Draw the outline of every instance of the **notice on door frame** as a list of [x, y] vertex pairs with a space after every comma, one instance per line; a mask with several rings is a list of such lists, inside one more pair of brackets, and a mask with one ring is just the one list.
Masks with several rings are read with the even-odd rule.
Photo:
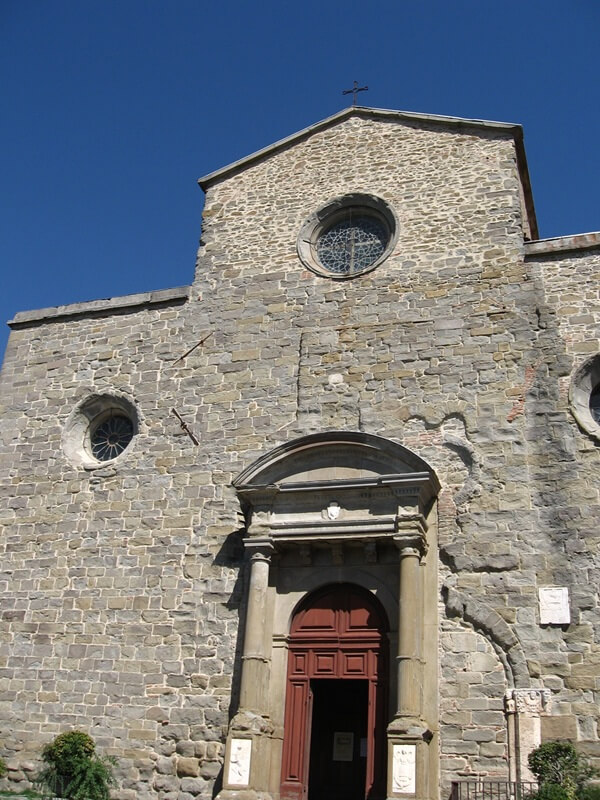
[[354, 736], [353, 732], [342, 732], [336, 731], [334, 733], [333, 746], [333, 761], [340, 761], [347, 762], [353, 760], [353, 754]]

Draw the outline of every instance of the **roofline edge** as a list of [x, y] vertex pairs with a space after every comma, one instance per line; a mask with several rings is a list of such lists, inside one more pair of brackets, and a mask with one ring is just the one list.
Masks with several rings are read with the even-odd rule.
[[24, 327], [42, 322], [58, 321], [67, 317], [82, 316], [88, 316], [126, 309], [132, 309], [154, 305], [186, 301], [189, 297], [190, 286], [183, 286], [160, 290], [76, 303], [39, 309], [22, 311], [16, 313], [13, 319], [9, 320], [6, 324], [12, 329]]
[[517, 137], [520, 130], [522, 136], [522, 126], [517, 123], [511, 123], [464, 118], [440, 115], [357, 106], [351, 106], [294, 133], [198, 179], [199, 186], [205, 191], [215, 182], [221, 180], [245, 166], [252, 164], [270, 154], [275, 153], [314, 133], [325, 129], [350, 116], [356, 116], [367, 118], [391, 119], [428, 122], [436, 124], [449, 124], [458, 127], [493, 129], [505, 132]]

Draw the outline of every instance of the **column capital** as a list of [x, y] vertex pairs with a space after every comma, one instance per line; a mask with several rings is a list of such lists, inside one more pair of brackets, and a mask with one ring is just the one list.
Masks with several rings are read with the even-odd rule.
[[539, 716], [540, 714], [549, 712], [551, 705], [551, 693], [549, 689], [531, 688], [523, 689], [512, 689], [506, 692], [505, 697], [505, 709], [508, 714], [513, 713], [522, 714], [530, 716]]
[[423, 534], [416, 532], [410, 534], [394, 535], [393, 540], [399, 552], [401, 560], [407, 557], [414, 557], [421, 559], [427, 552], [427, 543]]
[[243, 541], [247, 558], [252, 562], [262, 561], [269, 562], [275, 550], [275, 548], [271, 540], [264, 538], [250, 538]]

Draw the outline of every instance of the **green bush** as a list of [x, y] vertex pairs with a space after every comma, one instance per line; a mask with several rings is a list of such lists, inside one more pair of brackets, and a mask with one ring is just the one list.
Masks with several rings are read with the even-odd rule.
[[600, 785], [596, 784], [587, 784], [578, 794], [578, 800], [600, 800]]
[[113, 768], [116, 762], [113, 758], [99, 756], [95, 751], [95, 743], [89, 735], [80, 731], [72, 731], [61, 734], [43, 748], [42, 757], [45, 766], [37, 776], [35, 782], [45, 796], [68, 798], [66, 800], [109, 800], [110, 787], [114, 784]]
[[[537, 800], [593, 800], [600, 800], [593, 787], [586, 787], [587, 781], [596, 774], [584, 756], [580, 755], [571, 742], [565, 741], [551, 741], [542, 744], [528, 755], [529, 767], [538, 780], [539, 788], [533, 797]], [[591, 793], [589, 797], [585, 796], [587, 792]]]
[[536, 800], [569, 800], [566, 790], [561, 786], [555, 783], [546, 782], [540, 785], [539, 789], [533, 794], [529, 796], [529, 800], [533, 798]]
[[5, 761], [0, 756], [0, 778], [4, 777], [7, 771], [7, 769]]

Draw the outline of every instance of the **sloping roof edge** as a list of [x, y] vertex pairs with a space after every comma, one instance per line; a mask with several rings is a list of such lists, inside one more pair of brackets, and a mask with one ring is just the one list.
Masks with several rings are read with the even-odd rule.
[[520, 124], [464, 118], [404, 111], [381, 109], [359, 106], [347, 108], [251, 154], [204, 176], [198, 179], [198, 184], [205, 191], [214, 183], [226, 178], [266, 157], [285, 149], [317, 132], [324, 130], [337, 124], [352, 116], [368, 119], [406, 121], [453, 127], [460, 131], [467, 130], [495, 131], [512, 136], [515, 141], [518, 165], [523, 188], [524, 200], [532, 239], [538, 239], [538, 230], [523, 140], [523, 129]]

